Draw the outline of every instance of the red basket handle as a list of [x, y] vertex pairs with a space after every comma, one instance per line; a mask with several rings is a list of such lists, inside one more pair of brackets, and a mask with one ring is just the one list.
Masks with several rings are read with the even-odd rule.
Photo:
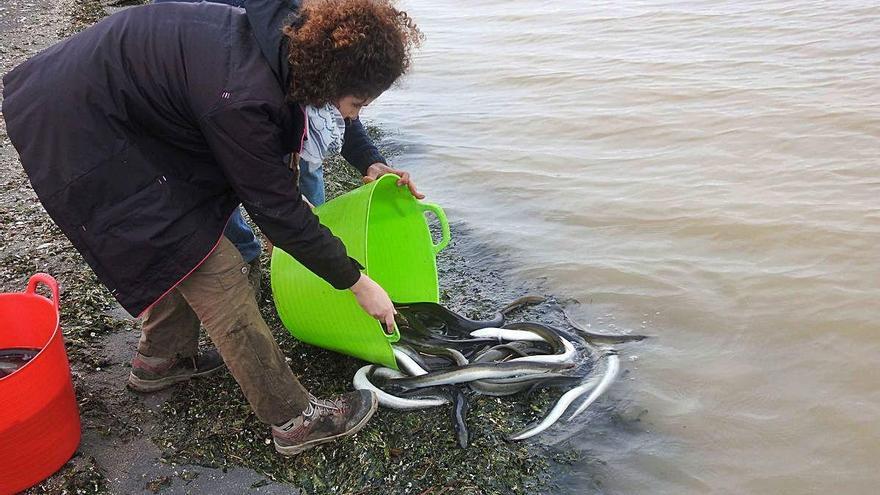
[[57, 313], [60, 311], [59, 295], [59, 290], [57, 281], [51, 276], [45, 273], [37, 273], [30, 277], [26, 289], [26, 293], [35, 294], [37, 284], [41, 282], [45, 285], [48, 286], [52, 294], [52, 300]]

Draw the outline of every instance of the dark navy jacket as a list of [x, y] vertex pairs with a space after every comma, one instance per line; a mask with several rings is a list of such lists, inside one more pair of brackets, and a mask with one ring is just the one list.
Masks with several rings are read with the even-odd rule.
[[[350, 287], [359, 277], [359, 264], [347, 256], [343, 244], [324, 227], [302, 201], [292, 173], [279, 158], [301, 148], [305, 119], [298, 106], [285, 102], [284, 82], [288, 66], [280, 39], [255, 34], [278, 32], [290, 9], [275, 2], [251, 2], [252, 12], [217, 4], [171, 3], [133, 7], [114, 15], [32, 57], [5, 76], [3, 110], [8, 134], [44, 207], [119, 302], [132, 314], [138, 315], [200, 264], [221, 238], [226, 221], [240, 202], [268, 238], [338, 289]], [[367, 145], [348, 149], [347, 159], [360, 169], [382, 158]]]

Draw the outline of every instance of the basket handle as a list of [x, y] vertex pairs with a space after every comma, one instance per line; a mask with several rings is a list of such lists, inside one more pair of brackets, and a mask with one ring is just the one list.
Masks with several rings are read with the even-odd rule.
[[419, 205], [423, 212], [429, 211], [435, 214], [441, 225], [442, 232], [441, 241], [437, 244], [433, 244], [433, 251], [434, 255], [439, 254], [449, 243], [451, 239], [451, 235], [449, 225], [444, 210], [436, 204], [430, 203], [418, 202]]
[[49, 288], [52, 294], [52, 301], [57, 314], [60, 312], [59, 293], [58, 283], [53, 277], [45, 273], [37, 273], [30, 277], [26, 289], [26, 293], [36, 295], [36, 288], [38, 283], [42, 283]]
[[399, 341], [401, 336], [400, 337], [400, 332], [399, 328], [395, 322], [394, 327], [394, 333], [390, 334], [385, 333], [385, 328], [384, 323], [380, 322], [380, 330], [384, 336], [385, 336], [389, 343], [395, 343]]

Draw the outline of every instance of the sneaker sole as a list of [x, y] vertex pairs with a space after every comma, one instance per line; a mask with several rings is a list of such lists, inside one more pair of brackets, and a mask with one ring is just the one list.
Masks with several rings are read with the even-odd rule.
[[372, 394], [371, 408], [368, 414], [350, 430], [336, 435], [315, 440], [298, 445], [292, 446], [282, 446], [277, 443], [277, 440], [273, 439], [275, 450], [279, 453], [286, 456], [292, 456], [322, 444], [327, 443], [340, 438], [353, 435], [360, 431], [372, 417], [378, 409], [378, 398], [376, 394]]
[[226, 366], [222, 365], [207, 371], [197, 373], [167, 377], [161, 379], [151, 380], [142, 379], [138, 377], [132, 372], [129, 376], [127, 387], [133, 391], [146, 393], [159, 391], [179, 383], [184, 382], [196, 377], [206, 376], [218, 372]]

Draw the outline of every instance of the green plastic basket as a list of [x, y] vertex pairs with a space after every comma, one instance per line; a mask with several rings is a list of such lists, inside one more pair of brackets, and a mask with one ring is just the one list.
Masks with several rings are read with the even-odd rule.
[[[397, 176], [390, 174], [330, 201], [315, 209], [320, 221], [342, 240], [350, 256], [359, 261], [368, 275], [383, 287], [395, 302], [439, 301], [436, 255], [450, 242], [450, 233], [445, 213], [438, 205], [417, 201], [407, 188], [396, 186]], [[271, 264], [271, 285], [277, 310], [283, 323], [293, 336], [304, 342], [396, 369], [397, 365], [390, 344], [399, 340], [399, 332], [387, 336], [379, 323], [361, 309], [352, 293], [347, 290], [337, 290], [307, 269], [287, 253], [277, 247], [273, 250]], [[439, 220], [443, 236], [438, 244], [434, 244], [425, 215], [431, 211]]]

